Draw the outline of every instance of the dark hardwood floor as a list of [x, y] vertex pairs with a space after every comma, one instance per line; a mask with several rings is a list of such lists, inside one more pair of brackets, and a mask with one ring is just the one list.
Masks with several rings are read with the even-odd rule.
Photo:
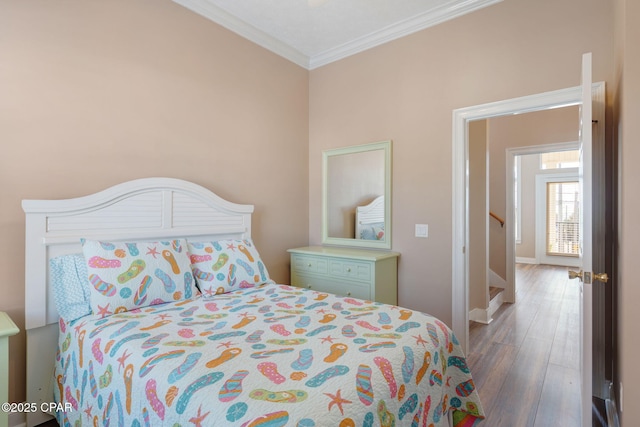
[[556, 426], [571, 427], [580, 425], [579, 316], [579, 288], [577, 282], [568, 280], [567, 268], [543, 265], [530, 265], [518, 264], [516, 270], [517, 295], [515, 304], [503, 304], [493, 316], [493, 320], [488, 326], [471, 321], [468, 360], [487, 418], [484, 424], [494, 427], [502, 426], [543, 427]]

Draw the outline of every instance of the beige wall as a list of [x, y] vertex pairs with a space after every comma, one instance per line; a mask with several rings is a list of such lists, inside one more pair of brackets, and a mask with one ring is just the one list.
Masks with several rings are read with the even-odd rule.
[[539, 172], [540, 158], [540, 154], [534, 154], [521, 156], [521, 239], [519, 244], [516, 244], [516, 257], [531, 258], [536, 258], [535, 237], [536, 230], [535, 211], [535, 175]]
[[487, 134], [487, 120], [480, 120], [469, 123], [469, 203], [469, 245], [470, 249], [469, 256], [469, 311], [476, 308], [487, 309], [490, 301], [489, 293], [487, 251], [488, 245], [487, 220], [489, 221], [487, 165], [488, 167]]
[[[451, 111], [457, 108], [578, 85], [581, 53], [594, 52], [594, 80], [608, 81], [608, 99], [615, 99], [615, 129], [620, 148], [619, 309], [620, 330], [619, 375], [625, 384], [623, 420], [627, 426], [640, 417], [637, 358], [640, 347], [634, 328], [640, 321], [636, 305], [640, 298], [634, 267], [640, 255], [639, 200], [640, 174], [638, 170], [640, 121], [640, 53], [640, 4], [635, 0], [615, 0], [615, 58], [612, 52], [614, 30], [611, 3], [599, 0], [509, 0], [308, 73], [166, 0], [90, 2], [78, 1], [3, 0], [0, 4], [0, 139], [0, 231], [5, 241], [0, 258], [4, 276], [0, 309], [9, 312], [22, 328], [24, 300], [23, 280], [24, 222], [19, 200], [26, 198], [63, 198], [87, 194], [128, 179], [162, 174], [192, 180], [238, 203], [255, 203], [254, 236], [275, 279], [287, 280], [286, 247], [321, 241], [321, 150], [387, 139], [394, 139], [393, 249], [401, 252], [399, 303], [451, 320]], [[24, 336], [11, 338], [11, 401], [24, 399]], [[413, 238], [414, 223], [429, 223], [429, 239]]]
[[[22, 330], [24, 324], [24, 217], [20, 203], [25, 198], [67, 198], [85, 195], [130, 179], [153, 176], [167, 176], [191, 180], [234, 202], [255, 204], [253, 235], [274, 280], [289, 282], [287, 248], [308, 243], [308, 72], [167, 0], [55, 1], [0, 1], [0, 203], [0, 234], [3, 239], [0, 262], [3, 279], [0, 283], [0, 310], [8, 312]], [[25, 400], [24, 376], [25, 334], [10, 339], [11, 356], [10, 401]]]
[[[429, 312], [451, 323], [452, 167], [452, 110], [459, 108], [579, 85], [582, 52], [592, 51], [594, 58], [594, 80], [612, 80], [612, 12], [610, 3], [597, 0], [531, 1], [509, 0], [311, 71], [310, 80], [309, 210], [311, 243], [321, 242], [321, 153], [323, 149], [388, 139], [393, 139], [393, 250], [402, 253], [399, 264], [399, 304]], [[429, 223], [429, 238], [414, 238], [415, 223]], [[581, 10], [580, 19], [576, 19], [576, 10]]]
[[640, 227], [637, 222], [640, 217], [640, 169], [637, 164], [640, 157], [640, 94], [640, 27], [638, 23], [640, 19], [640, 3], [636, 0], [617, 0], [615, 4], [616, 10], [615, 68], [616, 80], [611, 90], [617, 95], [614, 111], [614, 126], [619, 152], [619, 204], [618, 228], [617, 299], [619, 329], [615, 339], [618, 344], [618, 365], [617, 376], [624, 386], [622, 402], [622, 426], [635, 426], [640, 416], [640, 407], [637, 403], [640, 399], [640, 369], [637, 362], [640, 351], [640, 343], [637, 326], [640, 322], [640, 311], [638, 305], [640, 298], [640, 287], [638, 283], [637, 265], [640, 258]]

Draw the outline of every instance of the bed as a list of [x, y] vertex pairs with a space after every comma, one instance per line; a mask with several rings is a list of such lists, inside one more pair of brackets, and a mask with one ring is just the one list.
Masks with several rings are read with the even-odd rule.
[[377, 197], [369, 203], [365, 205], [356, 207], [356, 216], [355, 221], [356, 223], [355, 238], [365, 240], [385, 240], [385, 202], [384, 195], [382, 195]]
[[[69, 200], [23, 201], [26, 219], [27, 402], [33, 402], [39, 411], [27, 414], [27, 426], [34, 426], [55, 416], [61, 425], [176, 426], [240, 426], [244, 427], [309, 426], [475, 425], [485, 417], [465, 360], [455, 336], [446, 325], [429, 315], [397, 307], [273, 283], [251, 239], [251, 215], [254, 206], [230, 203], [196, 184], [169, 178], [150, 178], [127, 182], [89, 196]], [[67, 306], [61, 318], [53, 289], [61, 281], [56, 261], [75, 259], [78, 277], [91, 284], [93, 311], [68, 322]], [[119, 256], [123, 266], [132, 265], [116, 280], [135, 284], [127, 293], [107, 286], [117, 282], [105, 279]], [[153, 277], [168, 292], [166, 301], [141, 289]], [[155, 261], [177, 275], [170, 281], [163, 272], [143, 273]], [[126, 257], [147, 255], [147, 266], [141, 267]], [[100, 299], [109, 295], [125, 299], [110, 306]], [[247, 276], [243, 262], [253, 266]], [[135, 306], [119, 306], [135, 300]], [[217, 274], [206, 269], [220, 267]]]

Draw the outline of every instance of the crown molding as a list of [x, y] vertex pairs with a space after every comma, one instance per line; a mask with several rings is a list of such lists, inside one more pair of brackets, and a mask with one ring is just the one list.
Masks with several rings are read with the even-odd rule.
[[504, 0], [457, 0], [451, 1], [444, 5], [353, 40], [349, 42], [315, 55], [309, 56], [293, 48], [289, 45], [231, 14], [219, 7], [206, 0], [172, 0], [176, 3], [277, 54], [306, 69], [311, 70], [347, 57], [449, 20], [494, 4]]
[[309, 61], [309, 69], [311, 70], [394, 40], [480, 9], [504, 1], [502, 0], [459, 0], [454, 2], [450, 2], [440, 7], [432, 9], [421, 14], [382, 29], [311, 57]]

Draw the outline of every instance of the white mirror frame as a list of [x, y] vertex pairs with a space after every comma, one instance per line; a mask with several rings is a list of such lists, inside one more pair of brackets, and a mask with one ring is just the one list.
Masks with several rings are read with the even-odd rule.
[[[323, 166], [322, 219], [322, 243], [326, 245], [335, 245], [368, 248], [387, 249], [391, 249], [391, 234], [392, 223], [391, 212], [392, 186], [391, 182], [392, 172], [392, 140], [378, 142], [323, 151]], [[333, 156], [372, 151], [376, 150], [384, 150], [384, 186], [385, 198], [384, 202], [385, 222], [385, 239], [382, 241], [348, 238], [330, 237], [328, 234], [328, 194], [327, 190], [328, 186], [328, 159]]]

